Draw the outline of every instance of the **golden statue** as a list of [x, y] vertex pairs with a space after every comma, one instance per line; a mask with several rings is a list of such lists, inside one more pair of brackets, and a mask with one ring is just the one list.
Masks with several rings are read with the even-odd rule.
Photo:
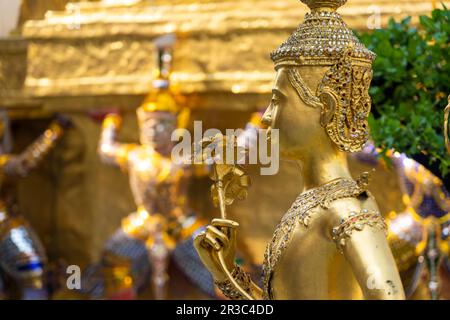
[[[46, 155], [50, 152], [62, 135], [65, 127], [70, 122], [61, 116], [51, 124], [47, 130], [20, 154], [14, 155], [9, 153], [8, 139], [9, 131], [8, 125], [9, 121], [5, 111], [4, 118], [0, 123], [0, 135], [5, 142], [0, 148], [0, 178], [1, 182], [0, 201], [0, 300], [2, 296], [2, 291], [7, 291], [3, 295], [23, 299], [48, 299], [46, 275], [47, 260], [44, 248], [31, 226], [27, 221], [18, 211], [11, 185], [15, 179], [25, 177], [42, 162]], [[16, 292], [10, 288], [2, 288], [2, 280], [3, 276], [17, 288]]]
[[[130, 185], [138, 211], [123, 219], [121, 230], [107, 246], [104, 258], [106, 275], [110, 284], [110, 293], [125, 291], [134, 287], [131, 266], [136, 261], [120, 247], [125, 242], [124, 237], [134, 239], [144, 244], [148, 252], [148, 259], [151, 265], [151, 278], [153, 294], [156, 299], [163, 299], [167, 298], [168, 265], [170, 256], [177, 245], [189, 240], [198, 229], [203, 227], [204, 223], [191, 212], [187, 203], [187, 189], [191, 171], [187, 166], [173, 162], [171, 156], [173, 145], [171, 138], [172, 133], [183, 120], [183, 110], [180, 111], [176, 100], [169, 86], [170, 67], [172, 59], [171, 37], [158, 39], [159, 52], [158, 57], [159, 68], [157, 77], [153, 82], [153, 88], [137, 111], [140, 134], [140, 144], [126, 144], [117, 142], [116, 137], [122, 118], [117, 114], [110, 114], [104, 119], [99, 148], [101, 159], [106, 163], [116, 165], [129, 173]], [[196, 258], [198, 262], [190, 261], [191, 265], [197, 263], [196, 269], [203, 269], [202, 263]], [[188, 276], [191, 280], [203, 272], [199, 270], [197, 275]], [[196, 283], [202, 288], [202, 283]]]
[[240, 267], [235, 265], [235, 250], [238, 223], [227, 219], [215, 219], [205, 232], [196, 238], [195, 244], [201, 258], [212, 274], [218, 286], [226, 296], [235, 299], [405, 299], [402, 283], [386, 238], [386, 225], [379, 211], [375, 200], [368, 191], [368, 173], [355, 180], [351, 178], [347, 163], [346, 152], [360, 151], [369, 137], [368, 118], [371, 102], [368, 92], [372, 75], [371, 64], [376, 56], [362, 45], [345, 24], [336, 9], [344, 4], [347, 0], [302, 0], [312, 10], [306, 16], [304, 21], [285, 43], [271, 55], [277, 72], [271, 102], [262, 120], [270, 129], [279, 129], [281, 156], [299, 162], [304, 182], [304, 190], [281, 220], [265, 253], [263, 288], [258, 287]]

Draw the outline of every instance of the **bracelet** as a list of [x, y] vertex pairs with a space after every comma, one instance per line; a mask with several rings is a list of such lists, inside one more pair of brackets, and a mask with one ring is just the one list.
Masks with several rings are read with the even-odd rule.
[[[245, 300], [245, 298], [233, 285], [230, 280], [226, 280], [221, 282], [215, 280], [215, 283], [217, 286], [226, 297], [232, 300]], [[232, 272], [231, 271], [232, 276], [236, 281], [247, 293], [251, 294], [251, 279], [250, 275], [243, 270], [240, 266], [235, 266]]]
[[343, 253], [343, 250], [346, 244], [346, 239], [351, 237], [353, 231], [362, 231], [365, 225], [377, 228], [387, 233], [387, 227], [385, 222], [383, 218], [379, 212], [375, 210], [371, 211], [366, 209], [362, 209], [360, 213], [351, 212], [349, 216], [346, 220], [341, 221], [341, 224], [332, 230], [332, 237], [340, 253]]

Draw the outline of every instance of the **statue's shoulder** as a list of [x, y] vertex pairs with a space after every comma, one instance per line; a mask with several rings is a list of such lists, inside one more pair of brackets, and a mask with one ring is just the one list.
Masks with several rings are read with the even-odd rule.
[[121, 150], [119, 151], [121, 152], [128, 155], [134, 154], [133, 155], [139, 154], [141, 153], [143, 148], [138, 144], [134, 143], [125, 143], [120, 146]]
[[378, 207], [376, 202], [374, 198], [367, 192], [363, 192], [361, 195], [353, 197], [348, 197], [336, 200], [331, 203], [327, 209], [321, 209], [327, 211], [326, 218], [327, 216], [327, 224], [329, 228], [333, 228], [338, 225], [352, 217], [361, 213], [368, 212], [378, 211]]

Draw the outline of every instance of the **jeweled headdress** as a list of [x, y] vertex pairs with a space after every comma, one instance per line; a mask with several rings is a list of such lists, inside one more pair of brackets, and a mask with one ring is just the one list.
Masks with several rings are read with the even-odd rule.
[[342, 19], [341, 15], [335, 10], [347, 2], [344, 0], [325, 0], [321, 1], [307, 0], [300, 0], [311, 8], [311, 12], [306, 14], [304, 22], [300, 24], [294, 33], [276, 50], [272, 52], [271, 57], [275, 64], [276, 68], [285, 65], [334, 65], [347, 47], [353, 46], [352, 55], [355, 61], [371, 64], [375, 57], [375, 54], [369, 50], [360, 42]]
[[170, 88], [170, 75], [172, 70], [173, 54], [173, 48], [175, 41], [175, 37], [172, 35], [165, 35], [155, 40], [155, 45], [157, 49], [157, 67], [155, 70], [155, 77], [152, 83], [152, 89], [137, 110], [138, 121], [141, 128], [145, 127], [146, 122], [153, 117], [155, 112], [162, 112], [172, 114], [177, 120], [177, 125], [182, 128], [186, 127], [190, 114], [188, 108], [181, 108], [176, 100], [172, 90]]
[[173, 48], [175, 41], [175, 37], [172, 35], [167, 35], [156, 39], [155, 44], [157, 51], [156, 61], [157, 67], [155, 70], [154, 78], [152, 82], [152, 86], [151, 90], [139, 108], [141, 112], [153, 112], [158, 111], [175, 113], [179, 111], [179, 108], [175, 101], [171, 95], [169, 90], [170, 82], [169, 78], [171, 73], [173, 57]]
[[[360, 151], [368, 139], [369, 133], [368, 120], [371, 104], [371, 100], [368, 91], [372, 77], [372, 63], [375, 58], [375, 54], [369, 50], [361, 43], [347, 26], [336, 9], [345, 4], [347, 0], [300, 0], [310, 8], [311, 12], [306, 14], [305, 20], [287, 40], [276, 50], [271, 55], [276, 69], [283, 67], [294, 67], [288, 69], [289, 81], [305, 103], [313, 107], [320, 107], [322, 111], [321, 123], [330, 138], [340, 150], [351, 152]], [[297, 67], [303, 66], [331, 66], [330, 70], [326, 73], [315, 93], [304, 82]]]

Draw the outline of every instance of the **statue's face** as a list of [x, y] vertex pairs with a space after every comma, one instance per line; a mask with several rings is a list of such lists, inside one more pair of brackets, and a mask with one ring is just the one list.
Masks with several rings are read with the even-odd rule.
[[141, 144], [146, 145], [150, 144], [158, 148], [165, 148], [171, 145], [171, 137], [172, 133], [176, 128], [176, 124], [177, 118], [175, 114], [167, 112], [146, 112], [139, 109], [138, 114], [140, 126], [140, 140]]
[[[324, 138], [328, 140], [325, 131], [320, 124], [320, 110], [307, 105], [301, 100], [298, 94], [289, 81], [286, 68], [280, 68], [277, 72], [273, 88], [272, 99], [263, 117], [262, 122], [266, 125], [273, 129], [279, 129], [280, 147], [280, 153], [282, 157], [289, 159], [301, 159], [305, 153], [310, 153], [317, 149], [317, 144], [321, 144]], [[303, 74], [308, 74], [308, 78], [305, 77], [305, 82], [309, 85], [312, 92], [315, 92], [318, 83], [322, 78], [324, 71], [322, 68], [316, 68], [317, 72], [303, 72]]]

